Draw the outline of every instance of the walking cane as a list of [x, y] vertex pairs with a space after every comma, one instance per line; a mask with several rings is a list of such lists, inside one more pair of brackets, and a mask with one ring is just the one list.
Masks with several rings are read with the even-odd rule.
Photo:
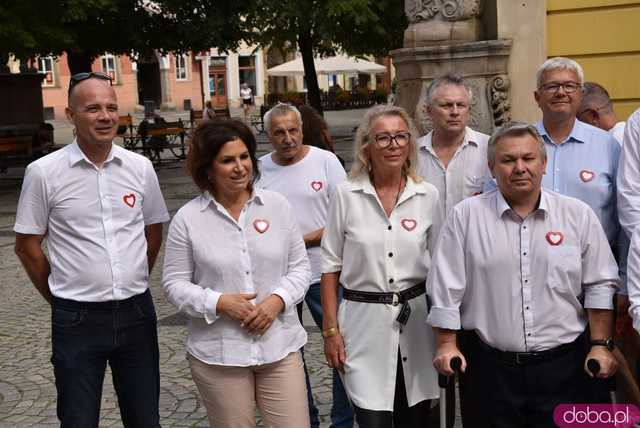
[[[615, 376], [611, 375], [608, 379], [603, 379], [606, 383], [607, 389], [609, 393], [610, 397], [611, 404], [613, 405], [617, 404], [616, 395], [616, 387]], [[587, 362], [587, 367], [594, 377], [595, 378], [600, 371], [601, 368], [599, 362], [595, 359], [589, 359]]]
[[460, 371], [461, 366], [462, 362], [459, 357], [455, 357], [450, 360], [450, 366], [454, 373], [449, 376], [438, 374], [438, 382], [440, 390], [439, 402], [440, 420], [440, 428], [446, 428], [447, 424], [447, 413], [446, 404], [447, 388], [450, 383], [455, 380], [455, 374]]

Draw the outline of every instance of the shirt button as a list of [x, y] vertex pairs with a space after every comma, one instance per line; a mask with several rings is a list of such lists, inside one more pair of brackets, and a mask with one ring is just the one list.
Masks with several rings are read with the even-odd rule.
[[405, 363], [407, 361], [407, 357], [403, 357], [402, 359]]
[[244, 272], [247, 274], [245, 275], [249, 275], [250, 272], [248, 271]]
[[389, 252], [388, 255], [388, 257], [393, 257], [393, 253], [391, 252]]
[[392, 226], [390, 224], [388, 227], [388, 230], [392, 230]]
[[528, 254], [525, 252], [524, 251], [523, 256], [526, 256]]
[[529, 310], [531, 308], [528, 306], [526, 306], [526, 310]]
[[392, 278], [390, 278], [389, 281], [390, 284], [394, 282], [394, 279]]
[[528, 283], [528, 280], [526, 278], [524, 282], [527, 283]]
[[527, 333], [527, 337], [528, 335], [530, 338], [531, 334], [532, 333]]

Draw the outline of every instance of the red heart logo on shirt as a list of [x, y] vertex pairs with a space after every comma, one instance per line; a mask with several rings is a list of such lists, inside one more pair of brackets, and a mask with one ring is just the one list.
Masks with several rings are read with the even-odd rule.
[[414, 230], [417, 224], [416, 220], [412, 219], [402, 219], [401, 222], [402, 227], [404, 227], [407, 231], [411, 231]]
[[581, 170], [579, 176], [580, 174], [580, 179], [584, 182], [588, 182], [594, 179], [596, 174], [592, 171], [586, 170]]
[[254, 220], [253, 225], [257, 232], [261, 233], [261, 234], [267, 231], [269, 227], [269, 223], [267, 220], [263, 219], [258, 219]]
[[135, 194], [131, 193], [131, 194], [123, 196], [123, 200], [125, 204], [132, 208], [135, 206], [136, 197]]
[[563, 241], [564, 237], [562, 233], [563, 232], [559, 232], [551, 231], [546, 234], [546, 239], [549, 243], [550, 245], [555, 246], [560, 245]]
[[311, 184], [311, 188], [312, 186], [313, 190], [317, 192], [321, 190], [323, 186], [323, 183], [320, 181], [312, 181]]

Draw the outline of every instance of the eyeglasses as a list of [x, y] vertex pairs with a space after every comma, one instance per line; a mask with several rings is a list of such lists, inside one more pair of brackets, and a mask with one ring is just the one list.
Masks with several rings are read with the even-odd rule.
[[401, 132], [393, 135], [386, 133], [377, 134], [373, 137], [378, 147], [383, 148], [389, 147], [393, 140], [399, 147], [405, 147], [409, 142], [412, 135], [408, 132]]
[[113, 80], [111, 76], [102, 72], [83, 72], [72, 75], [70, 79], [69, 88], [69, 94], [73, 88], [79, 83], [90, 78], [95, 78], [103, 80], [109, 81], [110, 85], [113, 85]]
[[561, 83], [550, 83], [539, 86], [541, 90], [548, 94], [554, 94], [558, 92], [562, 88], [566, 94], [575, 93], [578, 89], [581, 89], [581, 84], [574, 82], [565, 82]]

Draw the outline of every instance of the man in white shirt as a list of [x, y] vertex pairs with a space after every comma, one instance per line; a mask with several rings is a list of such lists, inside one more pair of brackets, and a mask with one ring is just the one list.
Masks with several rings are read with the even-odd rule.
[[635, 228], [640, 222], [640, 107], [628, 118], [624, 132], [623, 145], [620, 157], [619, 168], [617, 180], [618, 200], [618, 208], [620, 223], [627, 236], [631, 237]]
[[428, 182], [432, 184], [438, 189], [440, 196], [440, 213], [443, 218], [450, 213], [453, 207], [463, 199], [481, 193], [488, 174], [486, 156], [486, 146], [489, 136], [476, 131], [468, 127], [472, 97], [472, 92], [466, 81], [460, 75], [448, 74], [433, 80], [427, 90], [426, 98], [427, 104], [427, 112], [433, 123], [433, 130], [418, 140], [418, 157], [417, 172]]
[[[261, 177], [258, 183], [259, 187], [278, 192], [285, 196], [294, 210], [307, 250], [312, 272], [311, 284], [304, 299], [318, 328], [322, 328], [322, 309], [320, 299], [321, 252], [320, 245], [327, 217], [330, 199], [339, 183], [345, 180], [346, 174], [337, 157], [331, 152], [303, 144], [302, 119], [299, 111], [295, 107], [284, 104], [278, 104], [266, 113], [264, 119], [266, 132], [274, 151], [260, 158]], [[334, 369], [333, 378], [332, 428], [344, 428], [353, 426], [353, 414], [338, 373]], [[312, 426], [318, 426], [317, 414], [308, 384], [310, 414]], [[299, 304], [299, 315], [303, 305]]]
[[[427, 286], [432, 305], [428, 320], [436, 332], [437, 349], [433, 364], [440, 373], [451, 374], [450, 361], [455, 356], [462, 358], [462, 387], [473, 409], [471, 415], [489, 426], [519, 426], [554, 427], [553, 412], [557, 404], [588, 402], [595, 398], [586, 394], [589, 390], [586, 361], [596, 359], [601, 367], [598, 377], [607, 378], [615, 372], [617, 364], [611, 352], [613, 313], [612, 299], [619, 281], [616, 264], [603, 229], [594, 212], [583, 202], [541, 188], [541, 181], [547, 164], [545, 144], [534, 126], [519, 123], [509, 123], [496, 131], [488, 143], [488, 164], [499, 188], [459, 203], [445, 222], [433, 258]], [[457, 335], [461, 341], [461, 351], [456, 344]]]
[[[85, 427], [98, 426], [103, 381], [107, 362], [111, 368], [124, 427], [159, 427], [159, 356], [154, 305], [148, 289], [148, 277], [161, 245], [162, 226], [169, 218], [155, 172], [149, 160], [113, 144], [118, 125], [118, 107], [110, 76], [100, 73], [79, 73], [71, 77], [66, 115], [75, 127], [75, 142], [30, 164], [26, 171], [16, 217], [16, 252], [35, 287], [52, 307], [52, 359], [58, 395], [57, 413], [62, 426]], [[41, 247], [46, 236], [48, 257]]]
[[622, 144], [625, 125], [625, 121], [618, 121], [609, 93], [604, 87], [597, 83], [593, 82], [585, 82], [583, 86], [582, 95], [582, 101], [578, 110], [577, 117], [580, 121], [587, 123], [604, 130], [610, 133], [616, 140], [620, 144]]

